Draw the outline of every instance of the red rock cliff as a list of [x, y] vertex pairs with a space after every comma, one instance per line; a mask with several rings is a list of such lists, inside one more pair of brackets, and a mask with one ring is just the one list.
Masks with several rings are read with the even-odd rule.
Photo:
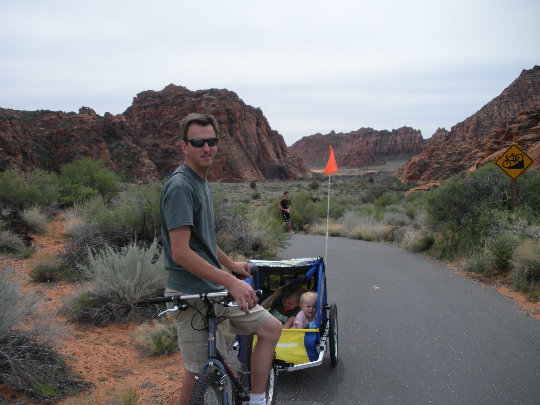
[[99, 116], [90, 108], [83, 107], [76, 113], [41, 111], [30, 112], [0, 109], [0, 171], [12, 165], [24, 170], [39, 168], [56, 171], [64, 164], [83, 157], [90, 157], [104, 160], [111, 169], [125, 173], [137, 180], [156, 180], [166, 176], [184, 160], [180, 145], [180, 120], [190, 112], [212, 113], [219, 120], [220, 128], [218, 154], [210, 175], [211, 180], [245, 181], [268, 178], [273, 179], [287, 179], [312, 178], [312, 173], [302, 160], [291, 156], [281, 135], [270, 127], [261, 110], [246, 105], [235, 93], [225, 90], [209, 90], [192, 92], [183, 87], [170, 85], [161, 91], [145, 91], [135, 97], [132, 105], [123, 114]]
[[383, 163], [387, 157], [403, 155], [411, 155], [419, 153], [422, 149], [423, 139], [420, 131], [407, 127], [403, 127], [396, 130], [389, 131], [385, 130], [379, 131], [369, 128], [364, 128], [348, 133], [338, 133], [332, 132], [326, 135], [317, 134], [305, 137], [293, 144], [289, 149], [293, 155], [301, 157], [312, 168], [320, 168], [325, 166], [328, 160], [329, 146], [333, 147], [338, 167], [360, 167], [375, 163]]
[[538, 114], [540, 110], [540, 65], [528, 70], [523, 70], [519, 77], [499, 95], [466, 120], [457, 124], [448, 131], [439, 129], [426, 143], [422, 152], [409, 160], [397, 173], [400, 181], [425, 183], [445, 180], [454, 175], [486, 162], [496, 160], [511, 144], [516, 143], [530, 155], [537, 165], [540, 159], [539, 144]]

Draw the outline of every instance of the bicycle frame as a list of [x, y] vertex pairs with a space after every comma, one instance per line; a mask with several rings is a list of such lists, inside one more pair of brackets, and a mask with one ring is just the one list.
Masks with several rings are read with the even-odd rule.
[[[175, 303], [174, 308], [165, 310], [158, 314], [159, 317], [168, 312], [179, 310], [187, 309], [189, 305], [187, 301], [199, 299], [203, 301], [207, 306], [207, 311], [205, 316], [208, 324], [208, 359], [200, 369], [199, 376], [203, 375], [211, 366], [218, 370], [222, 379], [221, 382], [223, 387], [222, 396], [224, 404], [229, 404], [227, 391], [224, 380], [227, 375], [236, 389], [240, 393], [242, 401], [248, 401], [250, 387], [249, 368], [246, 362], [247, 355], [243, 352], [241, 363], [241, 372], [249, 378], [243, 378], [243, 384], [239, 379], [217, 348], [217, 326], [222, 322], [227, 319], [226, 316], [216, 316], [214, 305], [218, 298], [223, 298], [230, 297], [229, 293], [207, 293], [178, 296], [162, 297], [149, 299], [149, 302], [162, 302], [166, 301]], [[244, 352], [248, 350], [245, 344], [240, 346]], [[231, 306], [231, 304], [218, 303], [225, 306]], [[245, 337], [240, 336], [241, 339]]]
[[[208, 359], [201, 368], [199, 375], [202, 375], [210, 367], [217, 368], [220, 372], [223, 379], [227, 374], [238, 392], [243, 396], [245, 401], [249, 400], [249, 385], [247, 386], [242, 385], [229, 364], [225, 360], [217, 348], [217, 335], [216, 337], [217, 326], [222, 322], [227, 319], [225, 316], [216, 317], [214, 307], [212, 303], [207, 301], [208, 307], [208, 311], [206, 317], [208, 321]], [[228, 405], [227, 389], [222, 389], [223, 403]], [[244, 361], [242, 361], [242, 372], [248, 372]], [[248, 378], [246, 382], [250, 382]]]

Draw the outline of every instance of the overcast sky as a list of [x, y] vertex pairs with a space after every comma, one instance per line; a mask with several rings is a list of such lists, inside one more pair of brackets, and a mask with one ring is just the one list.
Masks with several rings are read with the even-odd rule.
[[449, 128], [474, 113], [504, 90], [522, 71], [540, 63], [540, 0], [417, 0], [413, 1], [357, 0], [297, 1], [293, 0], [145, 1], [93, 1], [0, 0], [0, 107], [22, 110], [50, 110], [77, 111], [82, 106], [92, 107], [99, 115], [124, 113], [138, 93], [147, 90], [161, 90], [170, 83], [194, 90], [217, 88], [234, 91], [246, 104], [261, 108], [271, 127], [283, 135], [287, 145], [313, 133], [348, 132], [364, 127], [389, 130], [408, 125], [419, 130], [428, 139], [438, 127]]

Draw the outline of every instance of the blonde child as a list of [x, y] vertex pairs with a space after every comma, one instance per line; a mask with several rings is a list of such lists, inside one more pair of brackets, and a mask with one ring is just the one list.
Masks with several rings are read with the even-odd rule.
[[301, 295], [300, 299], [300, 303], [301, 311], [297, 315], [294, 321], [293, 328], [300, 329], [318, 329], [317, 320], [317, 293], [312, 291], [308, 291]]

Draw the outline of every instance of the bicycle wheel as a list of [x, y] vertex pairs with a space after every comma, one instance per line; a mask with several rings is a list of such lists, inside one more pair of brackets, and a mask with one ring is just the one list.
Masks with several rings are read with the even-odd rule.
[[336, 367], [338, 360], [338, 325], [337, 308], [336, 304], [331, 304], [329, 314], [329, 337], [330, 355], [331, 365]]
[[[274, 367], [271, 367], [268, 378], [265, 393], [265, 401], [266, 399], [265, 405], [272, 405], [274, 402], [274, 398], [275, 394], [274, 393], [276, 378], [276, 371]], [[253, 334], [247, 336], [245, 341], [247, 346], [246, 361], [249, 371], [251, 371], [251, 363], [253, 344]], [[246, 377], [249, 378], [250, 374]]]
[[230, 380], [228, 374], [222, 377], [218, 371], [219, 370], [207, 370], [196, 382], [190, 400], [190, 405], [217, 405], [224, 404], [222, 393], [224, 389], [227, 390], [228, 403], [232, 405], [240, 404], [241, 403], [236, 401], [237, 397], [234, 391], [234, 387]]

